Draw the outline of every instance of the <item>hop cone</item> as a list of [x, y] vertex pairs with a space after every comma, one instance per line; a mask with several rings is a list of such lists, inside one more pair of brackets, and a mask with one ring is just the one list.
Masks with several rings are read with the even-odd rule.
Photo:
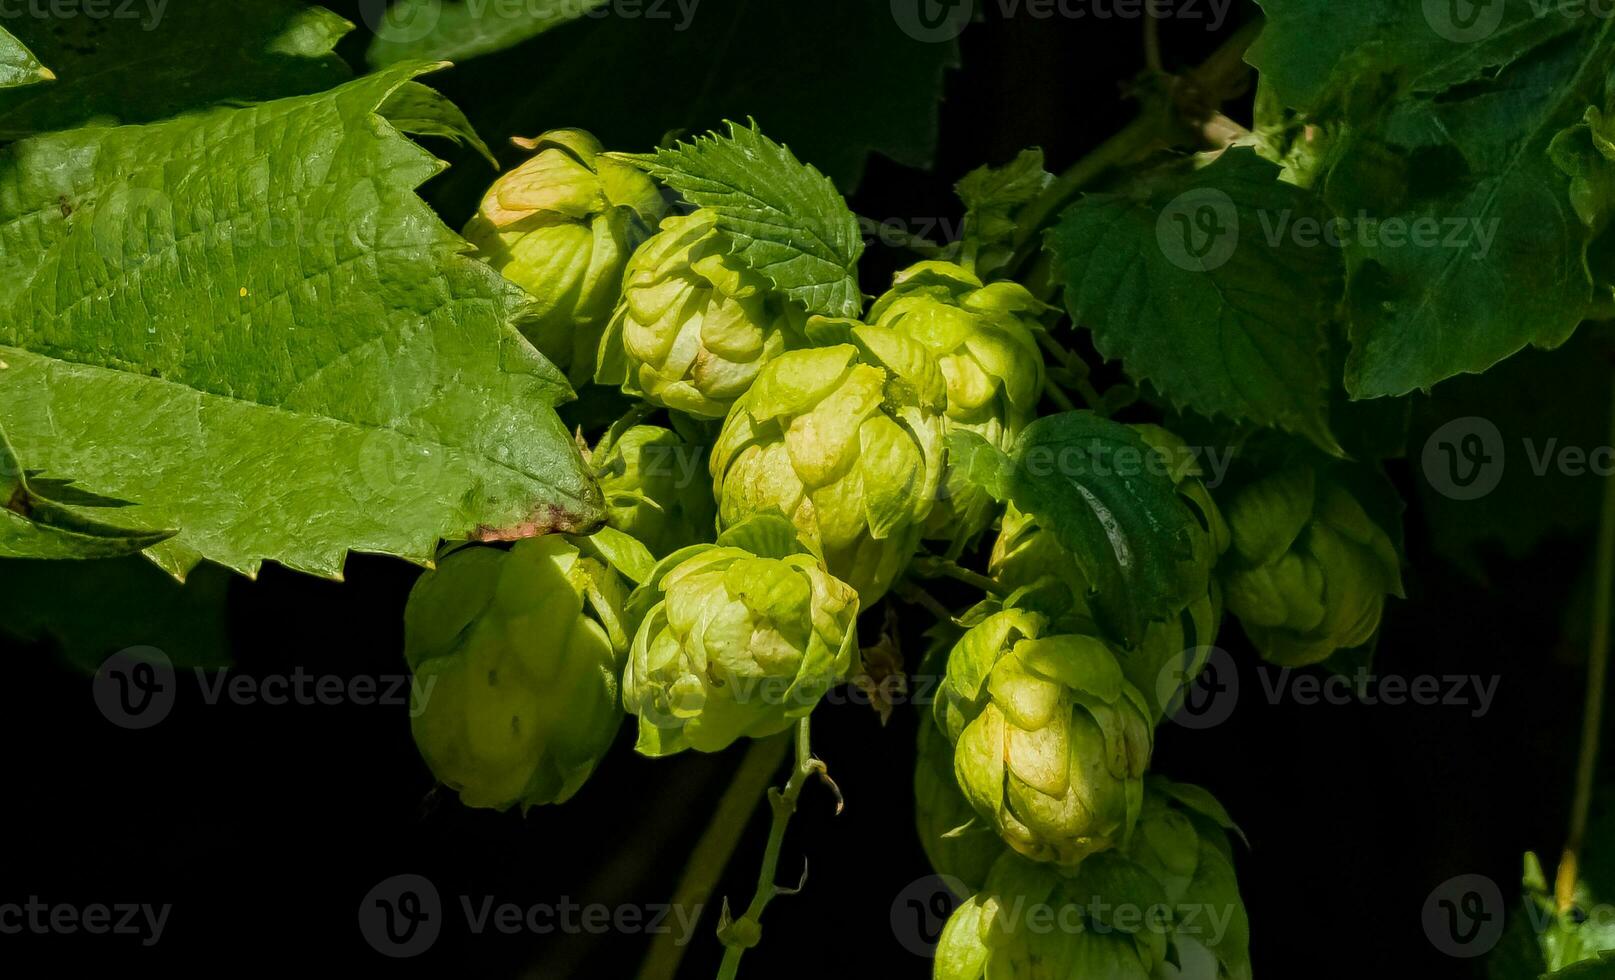
[[1090, 855], [1125, 844], [1142, 803], [1143, 777], [1152, 750], [1152, 727], [1145, 697], [1126, 681], [1114, 651], [1093, 635], [1049, 633], [1046, 618], [1024, 610], [1010, 609], [987, 617], [954, 646], [935, 708], [937, 721], [954, 746], [955, 774], [960, 787], [982, 819], [992, 823], [1008, 845], [1031, 859], [1074, 867]]
[[[1036, 340], [1037, 318], [1048, 308], [1017, 282], [999, 282], [984, 286], [974, 274], [955, 263], [926, 261], [897, 274], [893, 288], [876, 302], [870, 314], [871, 323], [891, 328], [921, 344], [935, 360], [946, 382], [946, 429], [971, 431], [1005, 451], [1035, 415], [1044, 384], [1044, 363]], [[925, 537], [962, 542], [978, 535], [990, 523], [996, 505], [990, 496], [959, 473], [948, 471], [939, 505], [931, 511]]]
[[1338, 651], [1364, 646], [1378, 630], [1386, 595], [1402, 595], [1399, 558], [1388, 534], [1372, 520], [1349, 491], [1324, 475], [1304, 466], [1283, 470], [1234, 492], [1226, 507], [1234, 546], [1221, 573], [1228, 609], [1239, 617], [1257, 649], [1269, 660], [1289, 667], [1319, 663]]
[[624, 280], [622, 302], [607, 329], [597, 381], [621, 386], [626, 393], [700, 417], [722, 419], [731, 404], [753, 384], [763, 366], [790, 346], [800, 346], [803, 315], [731, 252], [731, 239], [718, 228], [716, 212], [700, 210], [686, 216], [668, 216], [657, 233], [631, 257]]
[[817, 542], [832, 573], [855, 588], [866, 606], [880, 598], [913, 555], [938, 490], [942, 470], [944, 386], [941, 377], [922, 348], [890, 330], [843, 322], [816, 321], [812, 328], [822, 334], [838, 332], [848, 342], [783, 354], [762, 370], [755, 384], [735, 405], [714, 448], [711, 466], [721, 525], [730, 527], [756, 514], [777, 513], [787, 516], [807, 538]]
[[833, 577], [784, 519], [761, 517], [726, 532], [715, 545], [695, 545], [665, 558], [631, 600], [631, 614], [639, 620], [623, 680], [624, 706], [639, 718], [639, 751], [657, 757], [690, 748], [712, 753], [743, 737], [763, 737], [781, 731], [808, 713], [832, 685], [847, 678], [857, 650], [855, 624], [859, 605], [855, 591]]
[[464, 233], [483, 259], [529, 293], [536, 302], [530, 315], [519, 325], [530, 341], [577, 384], [593, 376], [600, 337], [621, 295], [622, 275], [630, 254], [650, 233], [665, 208], [655, 184], [639, 170], [605, 156], [596, 138], [580, 130], [556, 130], [516, 144], [538, 153], [494, 183]]
[[716, 508], [711, 495], [706, 451], [668, 429], [638, 424], [621, 432], [611, 431], [596, 448], [590, 459], [605, 498], [610, 524], [640, 540], [658, 559], [687, 546], [712, 539]]
[[476, 547], [455, 551], [420, 579], [410, 596], [405, 615], [406, 655], [424, 695], [412, 724], [416, 744], [437, 779], [457, 790], [467, 806], [500, 808], [562, 802], [577, 792], [609, 747], [623, 717], [617, 701], [620, 660], [625, 640], [619, 624], [625, 594], [619, 576], [563, 535], [521, 541], [508, 551]]

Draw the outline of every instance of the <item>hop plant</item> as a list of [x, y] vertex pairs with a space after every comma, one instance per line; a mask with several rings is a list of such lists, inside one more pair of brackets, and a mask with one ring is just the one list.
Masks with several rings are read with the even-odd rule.
[[661, 194], [652, 180], [636, 168], [605, 155], [599, 142], [584, 130], [564, 129], [513, 142], [537, 154], [493, 183], [463, 234], [477, 249], [477, 255], [528, 292], [537, 302], [520, 325], [530, 341], [578, 385], [592, 377], [601, 336], [621, 294], [623, 272], [630, 254], [650, 233], [665, 210]]
[[718, 228], [716, 211], [699, 210], [691, 214], [668, 216], [659, 231], [631, 257], [624, 280], [622, 301], [605, 334], [597, 380], [603, 384], [620, 385], [625, 393], [702, 418], [723, 418], [732, 402], [749, 388], [764, 365], [790, 347], [802, 345], [803, 314], [732, 253], [732, 239]]
[[508, 551], [474, 546], [453, 552], [420, 579], [410, 595], [405, 614], [405, 652], [423, 696], [411, 721], [416, 744], [434, 775], [470, 806], [502, 809], [563, 802], [577, 792], [609, 748], [623, 718], [618, 702], [619, 677], [626, 640], [621, 624], [625, 592], [621, 579], [602, 561], [581, 551], [576, 539], [553, 535], [519, 542]]
[[[974, 432], [1001, 449], [1008, 450], [1016, 435], [1034, 418], [1044, 385], [1045, 368], [1036, 337], [1039, 316], [1049, 308], [1018, 283], [1004, 281], [985, 286], [972, 272], [954, 263], [928, 260], [897, 274], [893, 288], [876, 302], [870, 313], [870, 322], [893, 329], [923, 345], [936, 362], [946, 382], [946, 429]], [[990, 495], [956, 471], [947, 471], [941, 498], [927, 522], [925, 537], [963, 543], [981, 533], [994, 516], [995, 504]]]
[[923, 348], [889, 329], [816, 318], [812, 327], [818, 336], [832, 336], [847, 342], [787, 353], [767, 365], [727, 418], [710, 460], [721, 526], [734, 526], [756, 514], [782, 513], [822, 549], [830, 572], [856, 589], [865, 607], [879, 599], [913, 556], [938, 489], [942, 471], [945, 392], [942, 378]]
[[982, 819], [991, 823], [1011, 848], [1034, 860], [1074, 867], [1090, 855], [1124, 845], [1139, 811], [1153, 736], [1146, 699], [1125, 678], [1113, 649], [1095, 635], [1050, 632], [1047, 618], [1025, 610], [1010, 609], [990, 615], [968, 632], [952, 650], [935, 709], [937, 722], [953, 744], [955, 773], [959, 787]]
[[631, 614], [639, 621], [624, 674], [623, 705], [639, 719], [638, 750], [657, 757], [690, 748], [717, 752], [742, 737], [759, 738], [779, 732], [809, 713], [830, 687], [846, 678], [855, 662], [858, 597], [852, 588], [833, 577], [786, 520], [761, 516], [724, 532], [715, 545], [695, 545], [664, 558], [631, 599]]
[[1379, 628], [1386, 595], [1402, 596], [1399, 557], [1389, 535], [1369, 517], [1355, 497], [1339, 484], [1308, 466], [1295, 466], [1255, 481], [1232, 495], [1227, 509], [1233, 547], [1222, 576], [1228, 609], [1240, 619], [1256, 648], [1270, 661], [1291, 667], [1319, 663], [1337, 652], [1368, 644]]
[[1099, 855], [1070, 874], [1008, 853], [994, 862], [983, 887], [956, 910], [944, 929], [937, 951], [935, 976], [941, 980], [985, 980], [989, 978], [1198, 978], [1202, 980], [1250, 980], [1249, 924], [1235, 878], [1226, 830], [1233, 828], [1219, 804], [1202, 790], [1152, 778], [1136, 831], [1127, 850]]
[[[1157, 426], [1141, 425], [1132, 427], [1157, 453], [1197, 521], [1192, 540], [1198, 577], [1206, 580], [1208, 588], [1171, 616], [1147, 624], [1137, 648], [1128, 652], [1121, 661], [1128, 680], [1144, 695], [1153, 720], [1159, 723], [1183, 686], [1199, 674], [1209, 657], [1222, 616], [1222, 595], [1212, 570], [1230, 544], [1229, 528], [1180, 439]], [[1088, 633], [1097, 630], [1097, 617], [1088, 600], [1090, 590], [1075, 556], [1030, 516], [1010, 506], [1005, 514], [989, 560], [989, 574], [1007, 591], [1024, 590], [1020, 604], [1048, 615], [1059, 627]]]
[[679, 549], [712, 539], [716, 508], [710, 492], [706, 451], [666, 428], [636, 424], [620, 431], [614, 428], [600, 441], [590, 458], [605, 500], [610, 524], [641, 541], [659, 559]]

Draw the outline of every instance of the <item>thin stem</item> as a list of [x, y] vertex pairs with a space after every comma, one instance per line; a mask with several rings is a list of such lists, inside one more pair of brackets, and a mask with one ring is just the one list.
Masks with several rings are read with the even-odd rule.
[[[787, 732], [752, 743], [720, 800], [703, 834], [690, 854], [672, 900], [670, 908], [692, 910], [697, 916], [705, 908], [721, 874], [732, 858], [747, 823], [789, 750], [791, 740]], [[686, 947], [674, 931], [662, 931], [656, 935], [638, 973], [639, 980], [674, 980]]]
[[[727, 949], [718, 974], [719, 980], [735, 980], [743, 953], [760, 940], [761, 916], [770, 901], [779, 894], [793, 894], [801, 888], [782, 888], [775, 881], [781, 848], [790, 818], [794, 813], [797, 801], [809, 777], [817, 774], [828, 781], [825, 765], [811, 755], [810, 719], [805, 717], [797, 723], [795, 768], [783, 789], [769, 790], [769, 797], [773, 818], [754, 897], [740, 920], [720, 926], [720, 937]], [[806, 883], [805, 869], [801, 881]]]
[[[1031, 203], [1019, 217], [1015, 256], [1008, 268], [1018, 271], [1038, 248], [1038, 234], [1055, 214], [1078, 193], [1111, 169], [1130, 163], [1158, 146], [1171, 143], [1179, 134], [1181, 115], [1193, 106], [1180, 106], [1176, 112], [1147, 112], [1056, 178], [1038, 199]], [[1249, 71], [1243, 60], [1245, 52], [1261, 31], [1261, 21], [1257, 20], [1241, 28], [1204, 63], [1181, 80], [1180, 91], [1198, 96], [1216, 106]]]
[[[1615, 478], [1606, 477], [1595, 556], [1595, 586], [1584, 713], [1569, 834], [1558, 869], [1555, 887], [1556, 903], [1561, 911], [1569, 910], [1574, 901], [1574, 891], [1579, 872], [1579, 854], [1584, 841], [1591, 807], [1602, 722], [1609, 658], [1612, 598], [1615, 594]], [[1611, 397], [1611, 440], [1615, 443], [1615, 397]]]
[[[1069, 375], [1069, 386], [1079, 394], [1089, 409], [1108, 417], [1106, 398], [1090, 383], [1090, 367], [1083, 359], [1065, 348], [1046, 332], [1038, 332], [1037, 339], [1047, 355]], [[1076, 408], [1066, 399], [1066, 411]]]
[[997, 581], [963, 567], [952, 561], [932, 556], [922, 556], [913, 560], [910, 567], [915, 575], [925, 578], [951, 578], [982, 590], [990, 595], [1002, 597], [1007, 595], [1008, 591]]
[[1051, 380], [1045, 381], [1044, 394], [1059, 407], [1061, 411], [1068, 412], [1077, 410], [1077, 406], [1063, 390]]
[[922, 607], [933, 614], [940, 620], [947, 621], [952, 619], [954, 614], [950, 611], [927, 592], [911, 581], [904, 579], [895, 584], [894, 593], [905, 602]]
[[1159, 22], [1158, 18], [1146, 11], [1144, 22], [1144, 41], [1146, 65], [1149, 71], [1159, 73], [1163, 71], [1163, 61], [1161, 52]]

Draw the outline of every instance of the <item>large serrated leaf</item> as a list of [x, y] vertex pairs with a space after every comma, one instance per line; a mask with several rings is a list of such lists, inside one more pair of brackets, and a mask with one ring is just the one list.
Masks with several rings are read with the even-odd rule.
[[0, 89], [23, 87], [50, 80], [55, 77], [22, 42], [0, 27]]
[[397, 0], [370, 25], [376, 33], [367, 54], [368, 62], [377, 67], [418, 60], [462, 60], [505, 49], [590, 13], [610, 0], [530, 0], [520, 4], [492, 3], [481, 0], [445, 4], [442, 0]]
[[1106, 625], [1129, 646], [1139, 640], [1145, 623], [1174, 615], [1207, 587], [1206, 570], [1195, 565], [1192, 533], [1197, 524], [1169, 475], [1150, 463], [1153, 452], [1133, 429], [1085, 411], [1043, 417], [1027, 427], [1007, 454], [970, 432], [957, 433], [949, 439], [950, 463], [999, 500], [1031, 515], [1074, 555], [1095, 594], [1093, 604]]
[[735, 240], [735, 254], [811, 312], [843, 317], [857, 317], [863, 308], [856, 267], [863, 248], [859, 224], [832, 182], [812, 166], [800, 163], [787, 147], [769, 140], [759, 129], [730, 123], [729, 136], [714, 134], [645, 155], [621, 155], [645, 169], [696, 206], [717, 211], [720, 227]]
[[1584, 18], [1573, 32], [1544, 43], [1493, 77], [1424, 98], [1396, 98], [1373, 124], [1355, 127], [1327, 181], [1325, 195], [1336, 213], [1432, 230], [1430, 235], [1353, 236], [1347, 241], [1348, 308], [1353, 349], [1346, 376], [1347, 388], [1359, 398], [1404, 394], [1457, 374], [1481, 372], [1526, 346], [1554, 347], [1563, 342], [1590, 311], [1594, 288], [1583, 256], [1594, 233], [1579, 218], [1570, 199], [1570, 178], [1556, 166], [1548, 150], [1557, 134], [1581, 121], [1589, 105], [1603, 100], [1605, 82], [1615, 65], [1615, 19]]
[[1146, 183], [1137, 194], [1090, 195], [1070, 207], [1048, 237], [1073, 321], [1092, 330], [1100, 354], [1121, 361], [1132, 378], [1152, 382], [1173, 404], [1210, 415], [1281, 428], [1306, 436], [1326, 451], [1339, 452], [1329, 428], [1328, 322], [1339, 294], [1340, 254], [1320, 240], [1299, 244], [1296, 223], [1317, 216], [1306, 192], [1278, 180], [1279, 168], [1240, 148], [1199, 171]]
[[[319, 91], [351, 78], [351, 70], [332, 50], [353, 24], [327, 10], [288, 0], [258, 0], [252, 3], [222, 3], [217, 0], [169, 0], [162, 4], [106, 4], [113, 16], [23, 17], [6, 22], [57, 76], [55, 84], [0, 94], [0, 138], [14, 138], [95, 122], [140, 123], [168, 117], [181, 111], [231, 101], [267, 99]], [[0, 64], [5, 60], [0, 41]]]
[[563, 377], [509, 326], [524, 300], [518, 290], [463, 253], [466, 247], [413, 192], [442, 165], [378, 117], [376, 108], [425, 67], [392, 69], [325, 93], [237, 109], [217, 109], [147, 126], [77, 130], [29, 139], [0, 151], [0, 361], [0, 421], [29, 466], [75, 479], [90, 492], [137, 502], [128, 519], [181, 531], [147, 553], [177, 575], [204, 557], [251, 575], [265, 558], [308, 572], [337, 577], [348, 550], [377, 551], [428, 564], [439, 538], [511, 539], [555, 529], [584, 531], [600, 520], [600, 496], [552, 406], [571, 395]]

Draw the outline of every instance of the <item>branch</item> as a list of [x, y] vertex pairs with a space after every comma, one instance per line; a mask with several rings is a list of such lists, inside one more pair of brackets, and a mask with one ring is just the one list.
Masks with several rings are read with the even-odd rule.
[[828, 784], [837, 797], [837, 814], [843, 809], [840, 792], [829, 779], [824, 763], [812, 757], [810, 741], [810, 719], [804, 716], [797, 724], [795, 769], [782, 790], [769, 790], [773, 819], [755, 894], [744, 915], [739, 920], [729, 921], [726, 903], [718, 934], [726, 949], [718, 976], [719, 980], [735, 980], [744, 951], [757, 944], [761, 935], [760, 916], [774, 896], [795, 894], [806, 884], [806, 865], [797, 887], [785, 889], [776, 883], [777, 866], [786, 829], [806, 782], [810, 776], [817, 775]]
[[[1610, 643], [1610, 620], [1612, 597], [1615, 592], [1615, 477], [1606, 477], [1596, 548], [1595, 587], [1584, 713], [1569, 834], [1557, 871], [1554, 897], [1560, 911], [1567, 911], [1574, 903], [1574, 889], [1579, 876], [1579, 854], [1585, 838], [1591, 805], [1602, 724]], [[1611, 438], [1615, 441], [1615, 403], [1611, 405]]]
[[[697, 915], [705, 908], [721, 874], [732, 858], [746, 825], [787, 753], [791, 741], [784, 732], [777, 736], [753, 742], [741, 762], [701, 837], [690, 854], [671, 902], [672, 909], [693, 909]], [[672, 930], [656, 934], [638, 973], [639, 980], [674, 980], [686, 948]]]

